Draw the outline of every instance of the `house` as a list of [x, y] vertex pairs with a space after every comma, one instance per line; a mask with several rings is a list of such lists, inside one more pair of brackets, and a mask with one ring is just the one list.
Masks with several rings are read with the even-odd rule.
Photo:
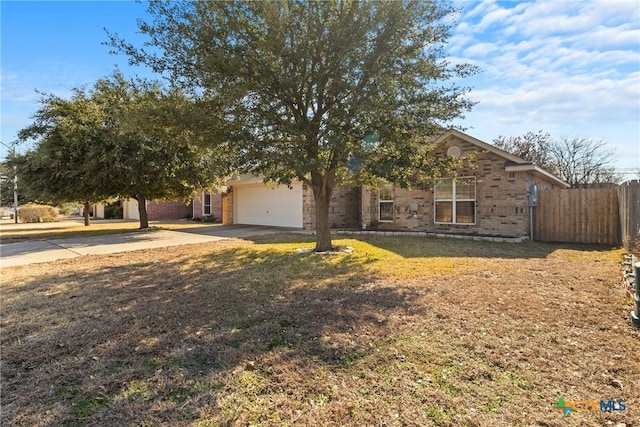
[[[222, 217], [222, 197], [221, 193], [214, 190], [201, 190], [192, 201], [188, 202], [181, 200], [174, 201], [170, 200], [152, 200], [146, 202], [147, 214], [149, 220], [175, 220], [187, 218], [195, 218], [193, 219], [212, 217], [219, 221]], [[135, 199], [127, 199], [116, 202], [119, 207], [117, 216], [122, 219], [139, 220], [138, 203]], [[94, 218], [105, 218], [105, 209], [109, 210], [109, 207], [101, 203], [93, 205]]]
[[[466, 156], [473, 153], [473, 162], [465, 161], [454, 178], [440, 180], [432, 190], [404, 189], [390, 185], [379, 188], [357, 187], [336, 187], [330, 206], [330, 227], [335, 228], [368, 229], [403, 231], [420, 231], [434, 233], [518, 237], [530, 235], [531, 208], [538, 190], [550, 188], [568, 188], [568, 184], [541, 168], [460, 131], [450, 130], [436, 140], [435, 155]], [[301, 182], [293, 182], [290, 187], [267, 185], [258, 177], [244, 177], [227, 183], [229, 188], [223, 198], [222, 218], [224, 223], [265, 225], [315, 229], [315, 205], [311, 189]]]
[[395, 188], [363, 192], [362, 219], [364, 224], [378, 223], [378, 229], [408, 230], [441, 233], [482, 235], [512, 237], [528, 236], [530, 232], [531, 198], [539, 190], [555, 188], [569, 188], [568, 184], [543, 169], [493, 146], [456, 130], [451, 130], [436, 140], [436, 155], [463, 156], [475, 152], [475, 159], [457, 170], [455, 178], [440, 180], [431, 191], [414, 191]]

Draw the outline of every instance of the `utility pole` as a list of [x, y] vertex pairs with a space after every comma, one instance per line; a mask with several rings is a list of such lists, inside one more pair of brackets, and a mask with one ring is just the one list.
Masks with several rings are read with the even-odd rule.
[[[17, 186], [17, 173], [16, 166], [14, 163], [13, 169], [14, 167], [13, 190], [13, 196], [14, 220], [17, 225], [18, 222], [18, 195], [17, 191], [18, 187]], [[13, 151], [13, 157], [15, 160], [16, 154], [16, 143], [14, 142], [11, 147], [2, 142], [0, 142], [3, 146], [5, 146]]]

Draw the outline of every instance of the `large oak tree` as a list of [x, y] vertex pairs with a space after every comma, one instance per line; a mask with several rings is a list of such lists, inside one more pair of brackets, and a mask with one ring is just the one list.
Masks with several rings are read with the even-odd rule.
[[423, 184], [440, 175], [449, 164], [448, 160], [432, 156], [429, 143], [444, 126], [470, 108], [471, 104], [464, 96], [467, 90], [449, 81], [475, 73], [475, 68], [466, 64], [452, 65], [445, 61], [443, 51], [449, 32], [447, 20], [454, 11], [446, 1], [404, 1], [400, 2], [342, 1], [305, 2], [292, 0], [260, 2], [225, 1], [189, 2], [152, 2], [149, 7], [150, 20], [140, 22], [140, 31], [150, 37], [145, 46], [135, 46], [111, 34], [111, 41], [116, 51], [128, 54], [132, 63], [145, 64], [187, 90], [209, 115], [201, 124], [210, 130], [209, 146], [229, 148], [235, 157], [234, 165], [239, 172], [250, 172], [285, 186], [298, 179], [312, 188], [316, 206], [316, 251], [331, 249], [328, 215], [330, 198], [336, 186], [355, 178], [366, 179], [383, 178], [400, 185]]
[[41, 101], [42, 106], [34, 116], [34, 122], [19, 133], [22, 140], [35, 139], [35, 148], [27, 152], [19, 163], [19, 168], [29, 180], [29, 188], [42, 199], [57, 203], [69, 201], [83, 201], [87, 214], [89, 204], [111, 198], [132, 198], [138, 201], [141, 228], [149, 227], [145, 201], [155, 199], [189, 199], [200, 188], [205, 188], [219, 181], [227, 164], [212, 149], [191, 143], [199, 137], [180, 126], [173, 126], [175, 118], [185, 115], [195, 117], [193, 102], [178, 91], [166, 91], [155, 83], [129, 81], [117, 72], [113, 76], [99, 80], [89, 91], [75, 88], [73, 97], [69, 101], [56, 96], [46, 96]]
[[36, 141], [36, 147], [15, 158], [18, 174], [21, 178], [21, 191], [29, 194], [32, 199], [40, 202], [56, 204], [67, 202], [79, 202], [83, 204], [85, 225], [89, 225], [89, 212], [91, 204], [103, 201], [114, 195], [116, 191], [106, 178], [108, 167], [101, 154], [104, 138], [102, 127], [105, 118], [103, 113], [83, 90], [75, 88], [69, 100], [53, 95], [43, 95], [40, 101], [41, 107], [33, 117], [33, 123], [19, 132], [19, 138], [23, 141], [32, 139]]
[[109, 163], [107, 180], [117, 191], [117, 197], [137, 199], [141, 228], [149, 227], [145, 202], [156, 199], [188, 199], [194, 196], [197, 190], [219, 183], [228, 171], [228, 161], [223, 161], [223, 152], [217, 153], [210, 147], [195, 143], [199, 136], [175, 118], [185, 116], [198, 117], [193, 101], [185, 97], [179, 90], [166, 91], [156, 83], [141, 81], [137, 82], [125, 79], [121, 74], [116, 73], [111, 78], [98, 80], [92, 93], [92, 99], [104, 114], [106, 119], [102, 126], [104, 138], [101, 151]]

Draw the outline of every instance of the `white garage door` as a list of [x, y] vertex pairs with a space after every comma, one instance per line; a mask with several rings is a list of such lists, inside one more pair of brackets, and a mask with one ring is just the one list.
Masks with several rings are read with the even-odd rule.
[[273, 188], [264, 184], [237, 185], [233, 186], [234, 202], [234, 224], [247, 224], [292, 227], [303, 228], [303, 212], [302, 203], [303, 195], [301, 183], [294, 183], [292, 190], [283, 185]]

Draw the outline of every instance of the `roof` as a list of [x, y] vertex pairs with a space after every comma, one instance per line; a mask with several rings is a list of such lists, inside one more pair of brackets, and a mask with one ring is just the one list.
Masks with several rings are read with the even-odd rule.
[[529, 172], [538, 178], [545, 180], [566, 188], [571, 186], [553, 174], [540, 167], [535, 165], [531, 162], [514, 155], [462, 132], [454, 129], [450, 129], [434, 141], [437, 146], [446, 142], [452, 135], [474, 145], [482, 149], [495, 154], [507, 160], [505, 164], [505, 171], [510, 172]]

